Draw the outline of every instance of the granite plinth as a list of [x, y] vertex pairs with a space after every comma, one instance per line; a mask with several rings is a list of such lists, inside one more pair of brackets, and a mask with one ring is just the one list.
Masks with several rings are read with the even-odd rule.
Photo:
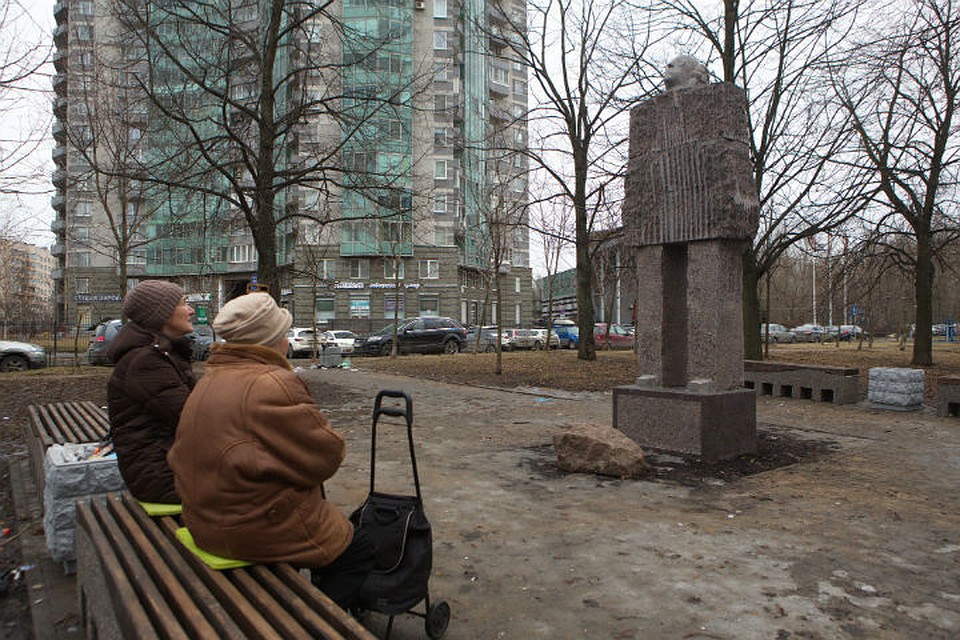
[[613, 425], [642, 447], [697, 456], [708, 462], [728, 459], [756, 451], [756, 393], [748, 388], [708, 393], [700, 393], [681, 388], [645, 387], [631, 385], [613, 388]]

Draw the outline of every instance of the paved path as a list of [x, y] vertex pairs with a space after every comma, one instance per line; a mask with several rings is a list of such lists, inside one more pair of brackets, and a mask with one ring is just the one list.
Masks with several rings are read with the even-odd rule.
[[[693, 488], [657, 481], [626, 481], [557, 472], [551, 437], [566, 425], [590, 420], [610, 424], [612, 403], [610, 394], [549, 394], [505, 392], [348, 370], [304, 371], [335, 425], [348, 438], [348, 460], [327, 491], [345, 511], [360, 503], [368, 488], [370, 411], [376, 390], [396, 387], [413, 395], [418, 457], [426, 507], [434, 529], [434, 565], [430, 596], [449, 602], [454, 615], [446, 637], [452, 640], [496, 639], [601, 639], [956, 638], [960, 629], [960, 421], [921, 414], [884, 413], [857, 406], [838, 407], [805, 401], [762, 398], [757, 406], [760, 429], [789, 436], [831, 440], [837, 451], [820, 458], [726, 484], [713, 481]], [[402, 430], [384, 428], [379, 437], [378, 478], [397, 480], [382, 489], [405, 491], [409, 470]], [[400, 619], [392, 638], [426, 638], [421, 619]], [[382, 630], [382, 620], [372, 618], [371, 627]], [[319, 383], [337, 385], [335, 394]]]

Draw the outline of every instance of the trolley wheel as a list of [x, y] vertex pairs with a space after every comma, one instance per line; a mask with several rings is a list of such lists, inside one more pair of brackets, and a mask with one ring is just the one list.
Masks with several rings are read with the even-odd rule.
[[439, 640], [444, 634], [448, 626], [451, 615], [451, 609], [447, 602], [442, 600], [431, 605], [427, 611], [425, 619], [425, 629], [428, 636], [434, 640]]

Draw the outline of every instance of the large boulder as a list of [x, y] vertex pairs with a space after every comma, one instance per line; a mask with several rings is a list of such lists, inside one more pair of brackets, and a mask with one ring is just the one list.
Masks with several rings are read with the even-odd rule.
[[571, 427], [562, 433], [554, 436], [554, 446], [557, 453], [559, 466], [563, 471], [590, 473], [623, 478], [634, 478], [643, 476], [650, 472], [644, 460], [643, 452], [639, 445], [620, 431], [610, 426], [594, 424], [579, 424]]

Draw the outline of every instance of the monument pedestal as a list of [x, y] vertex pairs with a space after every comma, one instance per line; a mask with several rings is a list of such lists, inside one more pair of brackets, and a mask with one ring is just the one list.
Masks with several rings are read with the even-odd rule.
[[756, 392], [748, 388], [717, 392], [698, 392], [680, 388], [646, 387], [632, 385], [613, 388], [613, 425], [643, 447], [699, 456], [707, 463], [756, 452]]

